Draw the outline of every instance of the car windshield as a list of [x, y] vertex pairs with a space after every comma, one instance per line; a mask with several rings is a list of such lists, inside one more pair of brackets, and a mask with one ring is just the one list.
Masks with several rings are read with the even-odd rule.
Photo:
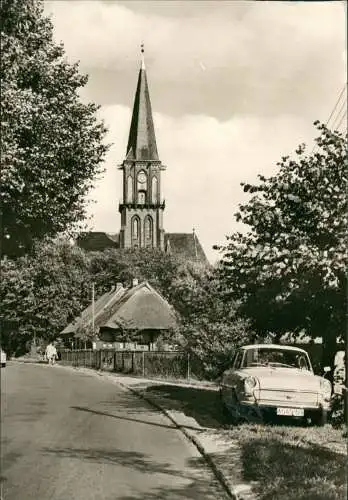
[[307, 354], [301, 351], [286, 349], [258, 348], [248, 349], [243, 360], [243, 367], [266, 366], [276, 366], [296, 368], [310, 371], [311, 369]]

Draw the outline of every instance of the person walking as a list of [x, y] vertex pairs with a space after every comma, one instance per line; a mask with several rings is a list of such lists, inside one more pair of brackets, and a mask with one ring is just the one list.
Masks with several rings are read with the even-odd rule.
[[46, 348], [45, 354], [48, 361], [48, 364], [53, 365], [55, 364], [55, 361], [57, 357], [57, 350], [54, 344], [53, 343], [49, 343]]

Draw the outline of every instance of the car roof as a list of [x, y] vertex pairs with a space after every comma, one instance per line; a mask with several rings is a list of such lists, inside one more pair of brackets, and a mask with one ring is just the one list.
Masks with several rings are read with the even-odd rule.
[[303, 349], [298, 347], [291, 346], [279, 344], [253, 344], [249, 345], [243, 346], [241, 348], [245, 350], [247, 349], [260, 348], [268, 348], [290, 350], [296, 351], [300, 351], [306, 353], [306, 350]]

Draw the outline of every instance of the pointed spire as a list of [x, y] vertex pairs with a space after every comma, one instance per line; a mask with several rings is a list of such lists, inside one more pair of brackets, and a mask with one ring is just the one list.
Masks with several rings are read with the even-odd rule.
[[130, 131], [128, 141], [126, 158], [136, 160], [159, 160], [158, 155], [153, 121], [151, 105], [145, 67], [144, 54], [144, 43], [141, 46], [141, 65], [139, 73], [137, 87], [134, 101], [132, 117]]

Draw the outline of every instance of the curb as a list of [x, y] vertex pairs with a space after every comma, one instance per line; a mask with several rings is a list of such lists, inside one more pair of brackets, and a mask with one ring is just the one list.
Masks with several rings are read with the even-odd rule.
[[232, 500], [239, 500], [239, 496], [236, 494], [230, 486], [229, 482], [222, 471], [220, 470], [211, 457], [205, 450], [203, 446], [200, 441], [183, 426], [179, 424], [168, 410], [152, 399], [145, 396], [139, 391], [119, 381], [116, 382], [124, 388], [127, 389], [153, 406], [166, 415], [167, 418], [173, 423], [176, 428], [180, 430], [191, 443], [196, 447], [207, 463], [213, 472], [216, 478], [227, 494]]

